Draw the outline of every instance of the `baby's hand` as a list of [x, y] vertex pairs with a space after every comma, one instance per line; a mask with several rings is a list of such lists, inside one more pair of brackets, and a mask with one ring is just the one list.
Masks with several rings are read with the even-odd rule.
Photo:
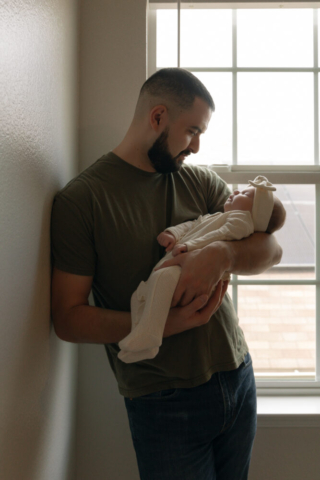
[[160, 245], [164, 247], [166, 247], [166, 252], [167, 252], [171, 251], [174, 246], [176, 242], [176, 240], [173, 234], [169, 232], [165, 231], [158, 235], [157, 240]]
[[172, 255], [175, 256], [176, 256], [182, 253], [186, 253], [188, 250], [187, 245], [183, 244], [179, 244], [175, 246], [172, 252]]

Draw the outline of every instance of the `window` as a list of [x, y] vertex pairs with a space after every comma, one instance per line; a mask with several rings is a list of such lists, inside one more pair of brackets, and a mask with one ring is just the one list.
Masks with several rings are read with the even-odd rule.
[[175, 2], [157, 3], [149, 1], [148, 75], [163, 67], [180, 66], [194, 73], [207, 87], [215, 101], [216, 109], [207, 132], [201, 139], [200, 152], [189, 161], [195, 164], [211, 166], [233, 188], [247, 186], [248, 180], [264, 173], [277, 188], [277, 194], [287, 209], [287, 221], [285, 227], [275, 234], [284, 251], [281, 264], [258, 276], [248, 277], [233, 275], [229, 289], [254, 360], [257, 386], [265, 392], [285, 389], [289, 391], [320, 391], [320, 225], [316, 226], [320, 211], [319, 122], [319, 57], [318, 10], [319, 2], [296, 2], [293, 9], [288, 2], [281, 3], [210, 2], [198, 3]]

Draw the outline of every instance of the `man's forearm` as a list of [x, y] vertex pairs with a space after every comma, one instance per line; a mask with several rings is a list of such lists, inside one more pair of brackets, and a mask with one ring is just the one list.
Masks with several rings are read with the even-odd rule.
[[130, 333], [131, 329], [131, 316], [130, 312], [124, 312], [105, 309], [87, 305], [80, 305], [71, 308], [63, 312], [57, 312], [53, 316], [53, 321], [56, 333], [62, 340], [75, 343], [95, 343], [99, 344], [112, 343], [117, 343]]
[[275, 237], [269, 234], [256, 232], [249, 237], [242, 240], [236, 241], [223, 242], [227, 252], [226, 252], [229, 264], [227, 270], [230, 273], [241, 275], [256, 275], [263, 272], [268, 269], [277, 264], [281, 261], [282, 250]]

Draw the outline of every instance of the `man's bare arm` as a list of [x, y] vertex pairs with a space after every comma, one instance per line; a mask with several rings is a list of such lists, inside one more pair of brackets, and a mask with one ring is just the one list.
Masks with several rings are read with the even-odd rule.
[[[74, 275], [54, 268], [52, 280], [52, 317], [56, 334], [62, 340], [75, 343], [117, 343], [131, 332], [131, 313], [105, 309], [89, 305], [88, 298], [91, 289], [93, 277], [89, 276]], [[202, 295], [192, 301], [189, 305], [171, 309], [167, 321], [164, 332], [164, 337], [171, 336], [186, 330], [200, 326], [208, 322], [211, 317], [220, 306], [227, 287], [227, 283], [220, 282], [213, 297], [209, 299], [207, 295]]]
[[83, 276], [71, 274], [54, 268], [52, 279], [52, 316], [54, 326], [57, 336], [63, 340], [76, 343], [116, 343], [130, 333], [131, 329], [131, 317], [130, 312], [122, 312], [104, 309], [98, 307], [90, 306], [88, 300], [91, 289], [93, 276]]
[[240, 241], [234, 241], [226, 242], [229, 250], [230, 267], [226, 270], [230, 273], [241, 275], [256, 275], [263, 272], [268, 269], [277, 264], [280, 263], [282, 255], [282, 249], [278, 243], [274, 235], [256, 232], [252, 235]]
[[212, 243], [201, 249], [181, 254], [173, 258], [162, 264], [160, 268], [164, 268], [173, 265], [180, 265], [182, 269], [182, 273], [174, 294], [172, 306], [185, 306], [195, 298], [203, 294], [210, 295], [213, 290], [225, 272], [246, 275], [256, 275], [270, 268], [281, 261], [282, 250], [273, 235], [262, 233], [255, 233], [249, 237], [242, 240], [230, 241], [220, 241]]

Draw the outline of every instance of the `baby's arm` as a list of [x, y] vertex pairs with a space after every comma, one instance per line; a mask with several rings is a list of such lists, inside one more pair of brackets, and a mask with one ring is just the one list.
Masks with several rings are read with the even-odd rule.
[[189, 221], [184, 222], [175, 226], [170, 227], [165, 230], [168, 231], [174, 235], [176, 239], [177, 243], [186, 234], [199, 223], [201, 223], [203, 217], [199, 216], [197, 219]]
[[[215, 241], [225, 240], [226, 241], [235, 240], [239, 240], [248, 236], [254, 232], [254, 228], [252, 218], [249, 212], [243, 212], [233, 211], [229, 216], [225, 224], [220, 228], [188, 242], [186, 244], [187, 251], [191, 251], [196, 249], [200, 249]], [[174, 257], [176, 255], [173, 253]]]
[[166, 247], [166, 252], [171, 251], [178, 240], [179, 240], [194, 226], [197, 221], [201, 221], [201, 215], [197, 220], [188, 221], [183, 223], [167, 229], [158, 235], [157, 239], [160, 245]]

